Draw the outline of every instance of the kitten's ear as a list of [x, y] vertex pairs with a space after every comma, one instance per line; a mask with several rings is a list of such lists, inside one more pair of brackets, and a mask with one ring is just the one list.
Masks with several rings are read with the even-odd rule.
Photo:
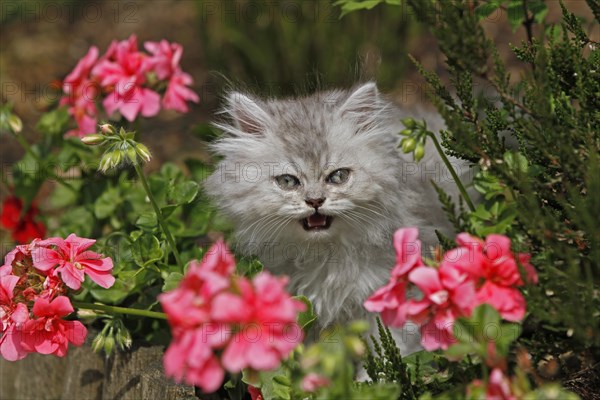
[[254, 99], [244, 94], [237, 92], [231, 92], [228, 96], [227, 100], [228, 106], [227, 110], [232, 117], [237, 128], [243, 132], [253, 134], [262, 134], [269, 123], [270, 119], [268, 115], [262, 107], [261, 108], [260, 100]]
[[340, 108], [342, 114], [347, 114], [355, 117], [361, 121], [358, 122], [368, 122], [371, 118], [374, 112], [378, 109], [379, 97], [379, 92], [375, 83], [373, 82], [369, 82], [362, 85], [352, 92]]

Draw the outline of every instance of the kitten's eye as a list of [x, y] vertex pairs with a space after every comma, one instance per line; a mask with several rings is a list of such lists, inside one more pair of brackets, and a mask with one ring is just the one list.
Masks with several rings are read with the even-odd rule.
[[276, 184], [282, 189], [287, 190], [292, 190], [296, 188], [300, 185], [300, 182], [298, 178], [292, 175], [286, 174], [275, 177]]
[[338, 169], [330, 174], [327, 178], [327, 182], [330, 183], [337, 184], [341, 184], [347, 182], [349, 178], [350, 174], [350, 170], [348, 169]]

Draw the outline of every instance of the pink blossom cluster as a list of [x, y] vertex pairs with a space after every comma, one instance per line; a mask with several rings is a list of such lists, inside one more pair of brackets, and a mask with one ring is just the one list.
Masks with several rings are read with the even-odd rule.
[[[489, 235], [484, 241], [464, 233], [457, 235], [458, 247], [445, 253], [436, 267], [426, 266], [421, 257], [421, 242], [417, 239], [419, 231], [415, 228], [404, 228], [397, 231], [394, 236], [394, 244], [397, 256], [396, 264], [391, 273], [390, 281], [365, 301], [364, 305], [367, 310], [380, 313], [384, 324], [394, 327], [402, 327], [408, 320], [420, 326], [422, 345], [427, 350], [446, 349], [456, 341], [453, 335], [454, 320], [459, 317], [469, 317], [473, 309], [479, 305], [486, 303], [496, 308], [502, 317], [510, 321], [520, 321], [525, 315], [525, 301], [518, 287], [523, 286], [524, 282], [519, 271], [519, 264], [523, 267], [527, 280], [532, 283], [537, 283], [537, 274], [529, 262], [530, 256], [526, 254], [512, 254], [510, 239], [502, 235]], [[407, 292], [412, 288], [417, 288], [423, 296], [417, 299], [407, 297]]]
[[213, 392], [220, 387], [226, 371], [235, 373], [247, 368], [255, 370], [273, 370], [303, 339], [303, 333], [296, 321], [299, 312], [305, 309], [304, 303], [294, 299], [284, 290], [288, 279], [275, 277], [266, 272], [261, 272], [251, 280], [235, 275], [235, 261], [224, 242], [218, 241], [208, 251], [201, 262], [193, 261], [178, 288], [160, 295], [159, 299], [166, 314], [172, 330], [173, 340], [165, 353], [164, 362], [166, 374], [177, 380], [198, 386], [207, 392]]
[[67, 288], [79, 289], [86, 275], [101, 286], [107, 288], [113, 285], [115, 279], [111, 273], [113, 266], [112, 260], [88, 249], [94, 244], [95, 240], [78, 237], [72, 233], [65, 239], [55, 237], [44, 240], [36, 239], [26, 245], [20, 245], [6, 255], [4, 262], [0, 269], [0, 354], [6, 359], [12, 361], [22, 359], [30, 353], [53, 354], [61, 357], [66, 355], [69, 342], [79, 347], [84, 341], [88, 330], [80, 321], [65, 321], [64, 317], [75, 311], [67, 295]]
[[467, 399], [480, 399], [483, 391], [485, 391], [485, 398], [491, 400], [515, 400], [518, 398], [514, 393], [511, 380], [510, 378], [506, 376], [502, 368], [493, 368], [486, 383], [481, 380], [474, 380], [467, 388]]
[[[194, 83], [192, 77], [183, 71], [179, 65], [183, 51], [182, 46], [176, 43], [170, 43], [165, 40], [158, 42], [145, 42], [144, 47], [148, 53], [139, 50], [136, 35], [131, 35], [127, 40], [113, 41], [104, 55], [99, 56], [99, 49], [93, 45], [63, 82], [64, 95], [59, 103], [68, 107], [68, 112], [76, 121], [78, 127], [67, 134], [81, 137], [96, 132], [98, 112], [96, 101], [105, 96], [101, 103], [108, 116], [112, 116], [117, 110], [128, 121], [134, 121], [139, 114], [145, 117], [151, 117], [157, 115], [161, 108], [185, 113], [189, 110], [187, 102], [199, 102], [198, 95], [188, 87]], [[166, 86], [162, 99], [157, 89]]]

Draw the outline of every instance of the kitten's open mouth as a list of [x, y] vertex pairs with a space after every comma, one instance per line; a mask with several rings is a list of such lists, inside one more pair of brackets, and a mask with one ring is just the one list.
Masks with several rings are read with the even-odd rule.
[[308, 217], [301, 220], [300, 221], [305, 231], [316, 231], [328, 229], [331, 225], [333, 217], [320, 214], [316, 211], [314, 214]]

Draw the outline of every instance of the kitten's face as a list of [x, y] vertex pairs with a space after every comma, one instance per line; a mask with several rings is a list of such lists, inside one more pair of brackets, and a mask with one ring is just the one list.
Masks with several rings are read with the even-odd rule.
[[217, 200], [222, 209], [236, 222], [238, 239], [243, 242], [258, 244], [276, 241], [301, 243], [316, 240], [343, 240], [355, 242], [378, 240], [397, 225], [391, 209], [396, 209], [396, 200], [399, 196], [398, 159], [394, 144], [394, 132], [389, 132], [389, 123], [376, 115], [385, 109], [373, 84], [367, 84], [352, 92], [331, 92], [318, 94], [305, 99], [261, 102], [236, 93], [230, 99], [229, 112], [234, 118], [235, 125], [220, 125], [232, 136], [222, 139], [214, 148], [225, 157], [217, 170], [207, 181], [207, 189]]

